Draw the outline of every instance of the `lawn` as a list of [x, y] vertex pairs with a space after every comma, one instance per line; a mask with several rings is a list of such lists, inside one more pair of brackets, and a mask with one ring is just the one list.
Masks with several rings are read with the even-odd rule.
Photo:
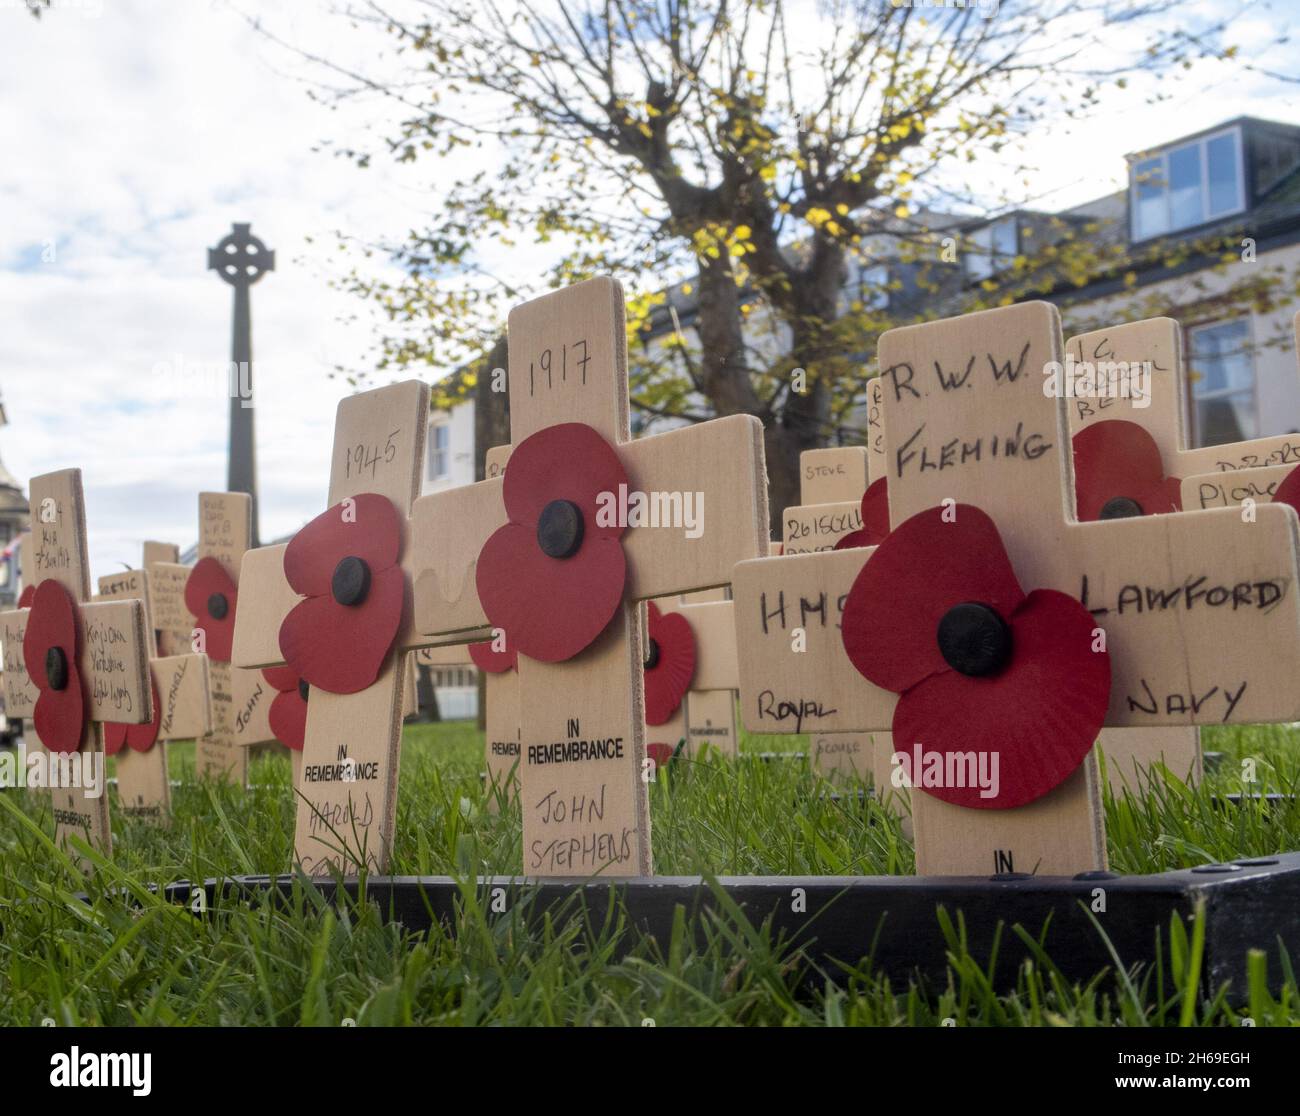
[[[861, 966], [837, 987], [812, 991], [798, 987], [799, 958], [741, 920], [717, 920], [699, 941], [683, 927], [672, 942], [637, 941], [625, 952], [571, 924], [526, 931], [508, 919], [490, 920], [472, 906], [455, 930], [416, 935], [381, 921], [372, 907], [341, 915], [303, 887], [289, 910], [258, 902], [205, 920], [148, 896], [143, 885], [232, 874], [283, 872], [290, 865], [293, 806], [287, 758], [274, 755], [254, 761], [248, 792], [193, 781], [192, 748], [179, 744], [172, 752], [175, 822], [169, 831], [115, 818], [115, 856], [87, 883], [52, 845], [48, 803], [39, 793], [0, 791], [0, 1024], [310, 1024], [570, 1024], [917, 1025], [1097, 1025], [1238, 1024], [1244, 1009], [1260, 1024], [1300, 1024], [1300, 993], [1292, 976], [1276, 1000], [1258, 982], [1236, 999], [1197, 994], [1194, 964], [1177, 955], [1161, 973], [1101, 974], [1084, 986], [1067, 986], [1043, 965], [1023, 969], [1015, 994], [992, 995], [980, 965], [954, 942], [947, 988], [922, 989]], [[873, 803], [832, 799], [803, 762], [711, 759], [682, 767], [651, 788], [656, 870], [663, 874], [874, 874], [911, 872], [913, 850], [895, 820]], [[1204, 744], [1225, 757], [1199, 790], [1166, 778], [1145, 794], [1106, 800], [1112, 870], [1133, 874], [1300, 848], [1300, 803], [1215, 807], [1213, 793], [1300, 791], [1300, 730], [1283, 726], [1209, 730]], [[470, 724], [406, 727], [393, 873], [469, 876], [520, 873], [519, 811], [490, 812], [481, 782], [482, 737]], [[750, 752], [807, 747], [803, 739], [754, 738], [742, 744]], [[1254, 759], [1256, 783], [1242, 783], [1243, 759]], [[137, 895], [132, 905], [112, 893], [124, 888]], [[75, 896], [89, 886], [89, 905]]]

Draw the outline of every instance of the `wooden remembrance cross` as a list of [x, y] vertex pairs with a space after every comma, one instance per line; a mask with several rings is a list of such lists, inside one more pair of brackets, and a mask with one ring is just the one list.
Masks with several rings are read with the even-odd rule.
[[[75, 833], [107, 857], [112, 846], [104, 762], [103, 722], [146, 724], [153, 716], [144, 608], [138, 599], [89, 603], [90, 585], [81, 470], [71, 469], [33, 477], [30, 487], [32, 544], [27, 553], [32, 560], [23, 577], [36, 589], [32, 608], [0, 613], [4, 650], [6, 711], [9, 716], [31, 718], [38, 726], [42, 720], [41, 702], [52, 699], [61, 703], [72, 681], [69, 669], [75, 659], [82, 689], [82, 732], [75, 750], [59, 760], [66, 775], [76, 759], [99, 764], [99, 795], [87, 794], [83, 785], [51, 787], [56, 840], [61, 847]], [[75, 604], [75, 649], [55, 642], [42, 654], [26, 636], [34, 613], [50, 601], [42, 589], [46, 582], [58, 582]], [[32, 677], [24, 664], [38, 657], [44, 663], [43, 678]], [[33, 726], [32, 739], [45, 750]]]
[[[883, 433], [879, 439], [868, 438], [878, 447], [874, 453], [865, 446], [846, 446], [805, 451], [800, 455], [800, 505], [783, 510], [783, 554], [793, 555], [831, 551], [843, 536], [863, 528], [861, 501], [872, 478], [872, 464], [879, 471], [883, 466]], [[876, 786], [878, 800], [900, 806], [903, 797], [890, 786], [892, 744], [889, 733], [842, 733], [814, 732], [810, 737], [809, 758], [814, 770], [828, 777], [846, 777], [864, 780], [870, 775]], [[868, 382], [869, 432], [881, 427], [882, 418], [878, 377]]]
[[[150, 607], [149, 575], [147, 569], [135, 569], [99, 578], [97, 600], [139, 600], [144, 606], [146, 641], [149, 649], [155, 719], [146, 727], [108, 726], [105, 735], [115, 732], [118, 738], [115, 765], [119, 804], [123, 813], [163, 825], [170, 821], [171, 801], [166, 741], [201, 738], [210, 729], [209, 657], [200, 654], [158, 655], [156, 630]], [[150, 544], [146, 544], [146, 564], [151, 560]]]
[[695, 755], [699, 746], [707, 744], [724, 756], [734, 757], [739, 753], [735, 706], [739, 680], [732, 601], [729, 596], [717, 596], [723, 589], [682, 595], [666, 607], [686, 617], [696, 638], [696, 668], [686, 699], [686, 730], [689, 754]]
[[[1266, 460], [1258, 460], [1258, 454], [1244, 465], [1239, 462], [1235, 469], [1225, 468], [1222, 461], [1216, 470], [1184, 475], [1181, 487], [1184, 509], [1239, 506], [1249, 500], [1256, 504], [1271, 502], [1279, 484], [1300, 465], [1300, 437], [1287, 435], [1287, 448], [1274, 448]], [[1300, 311], [1293, 320], [1297, 354], [1300, 358]], [[1248, 447], [1256, 443], [1240, 443]]]
[[[179, 648], [206, 653], [209, 659], [210, 731], [196, 740], [195, 763], [197, 774], [247, 785], [247, 748], [236, 745], [233, 714], [250, 680], [234, 668], [214, 631], [223, 621], [228, 633], [230, 611], [238, 612], [240, 561], [252, 540], [252, 497], [243, 492], [201, 492], [198, 497], [199, 533], [195, 567], [157, 560], [148, 566], [154, 620], [160, 630], [160, 648], [165, 651]], [[196, 613], [186, 591], [202, 584], [200, 609], [206, 614]]]
[[[545, 493], [550, 476], [521, 474], [524, 449], [578, 439], [590, 447], [592, 430], [605, 443], [599, 458], [608, 466], [610, 447], [626, 477], [627, 496], [694, 498], [703, 518], [699, 537], [690, 538], [681, 525], [630, 524], [617, 539], [627, 565], [622, 595], [605, 627], [582, 650], [556, 661], [541, 661], [516, 642], [520, 694], [524, 871], [530, 875], [587, 876], [607, 869], [620, 876], [651, 873], [651, 847], [643, 725], [643, 629], [636, 602], [729, 583], [736, 561], [767, 552], [768, 529], [761, 425], [749, 416], [732, 416], [630, 442], [624, 306], [621, 285], [600, 277], [515, 307], [509, 318], [509, 384], [512, 452], [506, 476], [419, 498], [413, 514], [418, 572], [415, 587], [417, 628], [443, 637], [491, 624], [480, 598], [491, 565], [480, 560], [494, 534], [507, 526], [506, 500], [523, 493], [533, 503]], [[519, 577], [489, 581], [489, 592], [515, 592], [518, 614], [527, 617], [543, 644], [569, 619], [570, 596], [558, 602], [544, 578], [570, 578], [562, 563], [589, 558], [579, 536], [598, 528], [574, 502], [584, 480], [573, 471], [554, 481], [553, 501], [573, 527], [558, 548], [549, 532], [551, 504], [510, 526], [538, 583]], [[610, 535], [595, 540], [608, 549]]]
[[1108, 361], [1119, 366], [1116, 373], [1118, 385], [1132, 387], [1132, 368], [1150, 361], [1150, 402], [1144, 406], [1130, 394], [1073, 398], [1069, 400], [1069, 419], [1071, 435], [1100, 421], [1122, 419], [1146, 428], [1159, 448], [1166, 475], [1177, 478], [1228, 470], [1300, 463], [1300, 434], [1286, 434], [1189, 449], [1183, 399], [1187, 380], [1180, 324], [1171, 318], [1155, 318], [1133, 322], [1072, 337], [1066, 344], [1067, 352], [1077, 362], [1098, 365]]
[[[1074, 521], [1064, 402], [1044, 395], [1042, 370], [1062, 354], [1058, 311], [1047, 303], [1029, 303], [885, 333], [878, 348], [889, 415], [885, 425], [892, 529], [929, 509], [972, 505], [992, 517], [1022, 590], [1055, 589], [1083, 602], [1106, 639], [1110, 678], [1106, 726], [1282, 722], [1300, 715], [1300, 689], [1293, 685], [1300, 645], [1297, 551], [1300, 526], [1291, 508], [1265, 505], [1248, 525], [1234, 509], [1081, 523]], [[744, 724], [753, 732], [868, 731], [890, 728], [897, 696], [868, 683], [849, 661], [840, 636], [841, 611], [855, 579], [875, 551], [861, 549], [751, 561], [737, 567], [734, 578]], [[918, 874], [936, 875], [1023, 871], [1054, 875], [1105, 868], [1106, 856], [1095, 757], [1091, 754], [1052, 791], [1016, 809], [971, 809], [950, 804], [919, 788], [912, 795]], [[805, 634], [806, 652], [792, 650], [794, 628]], [[949, 713], [959, 732], [963, 709]], [[1061, 693], [1063, 717], [1071, 694]]]
[[[1300, 437], [1284, 435], [1189, 449], [1184, 404], [1187, 376], [1180, 323], [1166, 316], [1122, 324], [1071, 337], [1066, 342], [1066, 353], [1079, 365], [1089, 365], [1099, 380], [1125, 390], [1109, 394], [1099, 390], [1068, 399], [1067, 411], [1071, 437], [1101, 422], [1121, 420], [1141, 426], [1155, 440], [1166, 475], [1184, 478], [1182, 507], [1187, 510], [1230, 503], [1188, 500], [1188, 492], [1202, 492], [1199, 474], [1229, 472], [1271, 462], [1300, 462]], [[1167, 728], [1150, 732], [1111, 730], [1102, 742], [1109, 780], [1116, 790], [1159, 760], [1179, 777], [1196, 781], [1201, 773], [1199, 730]], [[1146, 391], [1132, 391], [1143, 383], [1145, 377]], [[1249, 490], [1249, 482], [1236, 487]]]
[[[310, 637], [316, 667], [334, 676], [343, 668], [353, 676], [364, 648], [367, 684], [347, 692], [333, 692], [317, 682], [310, 683], [295, 836], [295, 860], [307, 874], [324, 875], [335, 869], [385, 871], [391, 852], [397, 792], [404, 692], [410, 672], [406, 652], [438, 641], [417, 639], [410, 622], [409, 585], [411, 550], [407, 520], [419, 484], [429, 406], [429, 387], [417, 381], [408, 381], [350, 396], [339, 403], [334, 432], [327, 511], [303, 529], [291, 544], [252, 549], [244, 555], [232, 661], [237, 667], [262, 669], [286, 664], [280, 637], [290, 613], [309, 604], [311, 624], [298, 630]], [[322, 595], [299, 596], [286, 576], [286, 556], [296, 544], [310, 580], [323, 581]], [[394, 598], [396, 632], [388, 639], [382, 620]], [[375, 539], [394, 533], [392, 550]], [[439, 529], [454, 531], [458, 528], [444, 521]]]

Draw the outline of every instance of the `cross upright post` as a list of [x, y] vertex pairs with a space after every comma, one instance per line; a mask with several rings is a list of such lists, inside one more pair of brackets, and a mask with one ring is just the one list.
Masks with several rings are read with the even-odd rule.
[[[61, 846], [74, 834], [105, 855], [111, 855], [112, 841], [106, 788], [101, 781], [97, 796], [85, 780], [62, 777], [83, 775], [86, 761], [98, 766], [101, 779], [104, 771], [104, 722], [144, 724], [153, 716], [144, 609], [139, 600], [91, 602], [85, 510], [80, 469], [70, 469], [34, 477], [29, 485], [32, 523], [31, 568], [24, 576], [34, 588], [30, 607], [0, 614], [4, 642], [6, 711], [8, 716], [32, 718], [32, 740], [48, 753], [56, 840]], [[89, 869], [89, 861], [77, 858], [83, 869]]]
[[[115, 756], [119, 805], [123, 813], [161, 826], [171, 823], [171, 798], [166, 741], [202, 738], [210, 729], [209, 661], [206, 655], [190, 653], [164, 656], [158, 652], [157, 629], [151, 612], [149, 570], [142, 568], [99, 577], [97, 600], [139, 600], [144, 608], [146, 642], [149, 649], [154, 718], [146, 724], [109, 723], [104, 727], [107, 754]], [[145, 544], [146, 565], [157, 558], [159, 544]]]

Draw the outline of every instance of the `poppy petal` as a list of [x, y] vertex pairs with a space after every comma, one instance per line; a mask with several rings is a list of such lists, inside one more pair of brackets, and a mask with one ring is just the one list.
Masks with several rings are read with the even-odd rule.
[[660, 725], [669, 721], [677, 711], [690, 686], [696, 668], [696, 646], [694, 634], [687, 619], [678, 612], [662, 613], [652, 601], [648, 606], [649, 618], [649, 638], [657, 644], [658, 654], [656, 666], [644, 669], [645, 722], [649, 725]]
[[865, 562], [844, 603], [842, 626], [842, 643], [856, 670], [876, 685], [899, 694], [928, 676], [950, 669], [939, 650], [937, 632], [941, 618], [956, 604], [975, 600], [993, 608], [1006, 620], [1025, 599], [995, 525], [986, 513], [971, 505], [959, 504], [922, 511], [894, 529]]
[[273, 701], [268, 712], [268, 720], [269, 726], [276, 739], [289, 748], [296, 751], [302, 751], [304, 747], [308, 702], [302, 699], [295, 686], [293, 690], [279, 693]]
[[[1126, 420], [1105, 420], [1083, 428], [1072, 438], [1077, 515], [1081, 521], [1098, 520], [1107, 502], [1117, 497], [1127, 497], [1135, 500], [1142, 506], [1144, 515], [1165, 509], [1164, 469], [1158, 445], [1146, 428]], [[1157, 509], [1146, 506], [1153, 501], [1157, 501]]]
[[372, 576], [397, 564], [401, 549], [402, 527], [397, 510], [389, 499], [379, 494], [364, 493], [335, 505], [319, 515], [300, 530], [286, 547], [283, 560], [284, 573], [291, 587], [303, 596], [326, 596], [330, 594], [334, 572], [340, 561], [347, 557], [360, 557], [370, 569]]
[[[918, 744], [923, 756], [938, 752], [948, 784], [963, 781], [974, 785], [926, 786], [923, 772], [909, 771], [913, 786], [954, 805], [991, 809], [1014, 808], [1035, 800], [1062, 783], [1085, 759], [1103, 725], [1109, 701], [1111, 674], [1108, 652], [1093, 650], [1095, 619], [1077, 600], [1051, 589], [1032, 591], [1010, 621], [1013, 644], [1011, 661], [998, 675], [975, 679], [952, 670], [925, 679], [901, 697], [894, 712], [893, 730], [896, 752], [911, 761]], [[984, 774], [997, 774], [996, 794], [985, 798], [977, 778], [972, 777], [970, 762], [956, 762], [961, 755], [983, 765]], [[950, 758], [955, 769], [966, 773], [963, 780], [947, 772]]]
[[654, 761], [657, 769], [663, 769], [673, 758], [675, 754], [674, 746], [664, 743], [657, 743], [646, 744], [647, 755]]
[[23, 589], [19, 596], [17, 603], [17, 608], [29, 608], [33, 599], [36, 587], [32, 584], [28, 584]]
[[341, 605], [330, 596], [311, 596], [299, 602], [282, 620], [278, 644], [287, 664], [312, 686], [336, 694], [355, 693], [374, 683], [395, 640], [401, 621], [404, 603], [405, 575], [397, 566], [372, 573], [370, 588], [363, 602], [354, 606]]
[[[194, 617], [194, 628], [203, 632], [205, 653], [214, 661], [229, 662], [231, 655], [238, 595], [236, 584], [219, 561], [212, 557], [204, 557], [195, 564], [186, 581], [184, 596], [186, 607]], [[209, 602], [217, 596], [225, 599], [225, 614], [219, 617], [211, 614]]]
[[125, 741], [132, 750], [142, 754], [148, 752], [157, 741], [162, 714], [160, 697], [156, 681], [151, 678], [153, 717], [149, 723], [126, 725]]
[[885, 539], [890, 532], [889, 504], [886, 478], [881, 477], [869, 485], [863, 497], [861, 505], [863, 528], [868, 540], [864, 545], [877, 545]]
[[41, 690], [33, 710], [33, 723], [38, 737], [48, 751], [60, 753], [71, 753], [79, 750], [83, 740], [85, 725], [85, 702], [78, 673], [70, 667], [68, 685], [63, 691]]
[[[516, 652], [546, 662], [566, 661], [589, 646], [612, 620], [622, 602], [626, 579], [626, 559], [618, 538], [587, 537], [574, 555], [564, 559], [549, 558], [537, 545], [535, 526], [509, 523], [495, 531], [484, 544], [477, 563], [476, 580], [480, 603], [492, 626], [506, 630]], [[524, 474], [514, 454], [506, 476]]]
[[495, 674], [504, 673], [517, 667], [517, 653], [510, 644], [507, 636], [508, 649], [504, 651], [495, 651], [490, 640], [469, 644], [468, 649], [472, 661], [479, 670]]
[[1300, 514], [1300, 465], [1290, 471], [1287, 475], [1277, 486], [1271, 502], [1288, 504]]
[[[621, 537], [625, 528], [617, 523], [617, 517], [599, 514], [602, 508], [610, 506], [608, 497], [617, 498], [620, 485], [628, 486], [628, 477], [617, 452], [592, 428], [582, 423], [565, 423], [541, 429], [513, 448], [503, 483], [503, 499], [510, 523], [524, 526], [532, 533], [544, 508], [554, 500], [562, 499], [574, 503], [583, 513], [584, 537], [615, 539]], [[607, 494], [606, 501], [597, 501], [601, 494]]]
[[265, 668], [261, 671], [265, 680], [274, 690], [280, 692], [297, 691], [301, 677], [293, 667], [289, 666], [274, 667]]
[[[23, 653], [25, 668], [39, 692], [33, 712], [33, 721], [38, 737], [48, 750], [61, 753], [75, 752], [81, 747], [85, 725], [85, 700], [78, 668], [81, 640], [74, 599], [59, 581], [48, 579], [36, 586], [24, 636]], [[46, 668], [48, 651], [56, 647], [62, 650], [67, 682], [61, 691], [50, 688]]]
[[127, 724], [115, 722], [106, 722], [104, 726], [104, 735], [105, 753], [109, 756], [116, 756], [127, 743]]

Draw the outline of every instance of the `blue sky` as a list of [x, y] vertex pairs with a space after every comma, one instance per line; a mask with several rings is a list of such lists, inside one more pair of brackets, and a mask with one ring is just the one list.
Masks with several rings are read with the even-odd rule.
[[[323, 507], [334, 408], [346, 387], [326, 374], [332, 364], [360, 365], [374, 340], [364, 306], [327, 286], [339, 264], [328, 248], [338, 228], [376, 237], [418, 227], [438, 178], [433, 164], [398, 167], [379, 157], [366, 172], [314, 148], [322, 140], [373, 142], [386, 119], [372, 101], [331, 111], [307, 97], [304, 65], [253, 32], [243, 14], [259, 15], [277, 35], [344, 61], [375, 66], [378, 44], [313, 0], [284, 4], [244, 0], [67, 0], [38, 23], [14, 0], [0, 0], [0, 384], [11, 425], [0, 431], [0, 456], [18, 478], [76, 465], [84, 470], [93, 574], [137, 564], [146, 537], [190, 544], [196, 535], [197, 492], [225, 486], [226, 397], [201, 388], [202, 370], [229, 359], [230, 289], [205, 269], [206, 253], [237, 221], [248, 221], [277, 253], [278, 269], [252, 291], [263, 536], [292, 532]], [[1098, 119], [1035, 138], [1035, 173], [1023, 188], [1045, 205], [1064, 206], [1103, 194], [1123, 182], [1124, 154], [1247, 112], [1300, 123], [1299, 87], [1210, 65], [1183, 77], [1166, 104], [1145, 106], [1140, 82]], [[1233, 38], [1258, 65], [1286, 72], [1300, 69], [1279, 37], [1279, 20], [1293, 18], [1294, 2], [1259, 4], [1234, 27]], [[517, 250], [508, 261], [488, 261], [521, 274], [540, 273], [542, 257]], [[1187, 4], [1179, 18], [1193, 19], [1209, 5]], [[994, 183], [997, 166], [982, 169]]]

